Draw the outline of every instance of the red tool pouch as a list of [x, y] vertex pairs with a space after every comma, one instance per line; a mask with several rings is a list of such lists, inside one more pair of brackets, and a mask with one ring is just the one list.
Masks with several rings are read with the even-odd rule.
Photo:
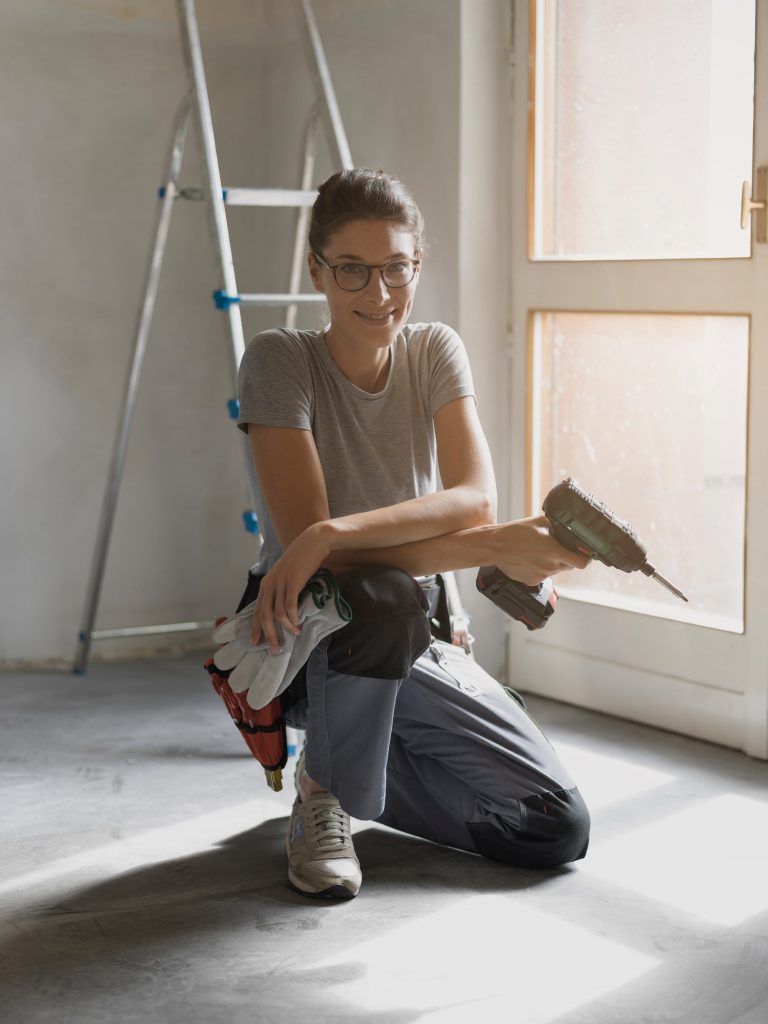
[[229, 670], [219, 670], [211, 657], [204, 666], [210, 676], [214, 688], [221, 697], [229, 713], [250, 751], [265, 770], [268, 785], [275, 791], [282, 790], [282, 770], [288, 762], [286, 728], [279, 696], [274, 698], [266, 707], [255, 711], [247, 703], [245, 693], [237, 694], [233, 692], [228, 682]]

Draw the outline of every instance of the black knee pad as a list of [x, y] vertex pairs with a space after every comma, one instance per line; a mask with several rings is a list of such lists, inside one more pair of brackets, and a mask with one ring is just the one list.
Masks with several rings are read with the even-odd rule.
[[337, 578], [341, 593], [352, 609], [352, 620], [345, 626], [331, 635], [328, 651], [328, 666], [344, 674], [386, 679], [401, 679], [407, 676], [416, 660], [429, 646], [431, 634], [428, 616], [428, 603], [420, 586], [410, 575], [395, 567], [370, 564], [339, 574]]
[[589, 811], [577, 788], [527, 797], [520, 801], [521, 820], [518, 828], [503, 829], [489, 823], [468, 823], [468, 827], [477, 851], [484, 856], [516, 866], [532, 868], [554, 868], [583, 858], [587, 852], [590, 827]]

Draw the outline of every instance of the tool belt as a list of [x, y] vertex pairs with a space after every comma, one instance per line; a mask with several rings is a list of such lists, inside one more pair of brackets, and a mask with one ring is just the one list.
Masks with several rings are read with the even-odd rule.
[[277, 790], [281, 788], [280, 777], [287, 760], [287, 748], [286, 727], [279, 697], [274, 698], [266, 707], [256, 710], [248, 706], [245, 693], [235, 694], [228, 683], [229, 671], [217, 669], [212, 658], [208, 658], [204, 666], [210, 676], [213, 687], [222, 699], [236, 727], [240, 732], [248, 748], [265, 770], [270, 787]]

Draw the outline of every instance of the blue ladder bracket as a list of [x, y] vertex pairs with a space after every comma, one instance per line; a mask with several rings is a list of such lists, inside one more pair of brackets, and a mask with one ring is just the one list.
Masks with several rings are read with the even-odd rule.
[[227, 401], [227, 406], [230, 418], [234, 420], [238, 420], [239, 414], [240, 404], [238, 399], [231, 399]]
[[286, 738], [287, 756], [292, 757], [297, 756], [299, 752], [298, 737], [296, 729], [290, 726], [286, 726]]
[[252, 511], [245, 511], [242, 515], [246, 532], [257, 534], [259, 531], [258, 523], [256, 513]]
[[240, 302], [240, 296], [233, 296], [228, 294], [222, 290], [216, 290], [212, 295], [216, 308], [225, 311], [229, 309], [231, 305], [236, 304]]

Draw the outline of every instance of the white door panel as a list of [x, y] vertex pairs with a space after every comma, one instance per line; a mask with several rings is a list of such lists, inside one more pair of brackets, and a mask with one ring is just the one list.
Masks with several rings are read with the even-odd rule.
[[[512, 363], [511, 402], [511, 512], [516, 517], [538, 512], [538, 496], [532, 494], [531, 388], [534, 384], [529, 363], [530, 318], [535, 311], [735, 315], [749, 318], [748, 403], [739, 423], [747, 422], [746, 473], [746, 541], [739, 555], [745, 562], [743, 632], [733, 632], [595, 604], [589, 597], [561, 597], [555, 615], [544, 629], [530, 633], [518, 622], [509, 622], [509, 681], [519, 688], [746, 750], [756, 756], [768, 757], [768, 368], [768, 245], [752, 241], [751, 255], [743, 258], [532, 259], [527, 248], [531, 233], [526, 211], [534, 206], [528, 145], [534, 142], [527, 114], [533, 78], [517, 72], [513, 99], [511, 293]], [[768, 0], [757, 0], [753, 182], [757, 167], [768, 165]], [[516, 0], [514, 69], [528, 68], [529, 18], [536, 4]], [[701, 0], [702, 12], [727, 32], [727, 7], [715, 0]], [[685, 592], [687, 579], [676, 578], [654, 554], [652, 538], [641, 533], [651, 562]], [[698, 516], [694, 506], [680, 511], [676, 528], [681, 546], [693, 532], [685, 521]], [[633, 523], [633, 508], [623, 505], [620, 496], [596, 493], [621, 517]], [[567, 1], [571, 19], [578, 10], [588, 13], [592, 0]], [[706, 169], [693, 165], [678, 170], [694, 184]], [[655, 480], [647, 481], [656, 501], [664, 503], [666, 489]], [[699, 560], [716, 562], [707, 546], [697, 539]], [[634, 182], [622, 181], [623, 194], [631, 201]], [[640, 17], [645, 5], [634, 5], [634, 18]], [[595, 10], [607, 11], [604, 0], [596, 0]], [[664, 29], [654, 22], [648, 35]], [[711, 185], [701, 195], [715, 195]], [[716, 113], [722, 124], [722, 102]], [[738, 195], [732, 200], [738, 217]]]

